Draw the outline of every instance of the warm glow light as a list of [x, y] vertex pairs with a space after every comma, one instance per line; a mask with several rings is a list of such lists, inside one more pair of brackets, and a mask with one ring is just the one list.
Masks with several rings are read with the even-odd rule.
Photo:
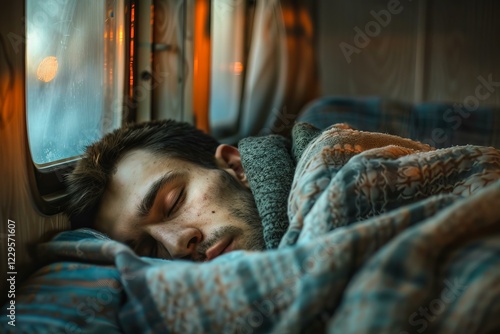
[[209, 120], [210, 82], [211, 58], [211, 46], [210, 35], [207, 28], [210, 26], [210, 10], [211, 0], [195, 0], [194, 26], [193, 41], [194, 65], [193, 96], [192, 95], [193, 109], [193, 113], [195, 117], [196, 127], [207, 133], [210, 132]]
[[45, 82], [49, 82], [53, 80], [55, 77], [57, 73], [58, 67], [58, 61], [56, 57], [54, 56], [49, 56], [45, 58], [44, 58], [39, 65], [37, 71], [37, 76], [38, 80]]
[[135, 5], [136, 4], [132, 3], [131, 10], [130, 33], [130, 43], [129, 50], [130, 48], [129, 65], [129, 97], [130, 99], [133, 95], [134, 83], [134, 52], [135, 48], [134, 44], [135, 34]]
[[243, 66], [242, 62], [234, 62], [232, 68], [233, 71], [235, 75], [241, 75], [241, 74], [243, 70]]
[[119, 30], [119, 44], [121, 45], [123, 44], [124, 34], [123, 27], [124, 26], [120, 25]]

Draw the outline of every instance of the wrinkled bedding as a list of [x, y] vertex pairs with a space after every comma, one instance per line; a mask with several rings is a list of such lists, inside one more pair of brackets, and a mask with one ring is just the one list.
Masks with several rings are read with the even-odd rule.
[[[50, 242], [39, 246], [39, 258], [52, 262], [48, 267], [58, 283], [53, 286], [39, 273], [26, 283], [18, 303], [17, 329], [40, 330], [51, 328], [66, 332], [111, 330], [133, 333], [415, 333], [429, 332], [490, 333], [500, 330], [500, 168], [500, 153], [496, 148], [477, 146], [457, 146], [436, 150], [429, 146], [389, 135], [375, 135], [351, 129], [345, 125], [336, 125], [322, 132], [300, 123], [289, 146], [290, 160], [298, 164], [288, 187], [292, 190], [285, 208], [288, 224], [280, 235], [274, 230], [265, 237], [270, 249], [263, 252], [234, 251], [205, 264], [138, 257], [126, 246], [90, 229], [64, 232]], [[37, 305], [49, 304], [44, 297], [50, 291], [69, 293], [72, 297], [61, 301], [53, 300], [49, 303], [62, 318], [61, 308], [73, 308], [66, 323], [37, 322]], [[101, 278], [96, 270], [91, 276], [75, 278], [68, 266], [76, 270], [90, 266], [106, 268]], [[273, 224], [273, 219], [263, 217], [264, 224]]]

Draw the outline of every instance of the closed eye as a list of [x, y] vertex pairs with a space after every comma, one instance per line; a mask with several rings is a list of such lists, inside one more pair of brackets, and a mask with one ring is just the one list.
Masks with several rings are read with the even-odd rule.
[[166, 186], [173, 183], [176, 180], [180, 178], [184, 174], [180, 173], [168, 172], [162, 177], [151, 185], [149, 189], [139, 205], [137, 209], [138, 215], [139, 218], [143, 218], [149, 216], [150, 211], [155, 202], [159, 192]]
[[175, 200], [174, 204], [170, 207], [165, 216], [165, 218], [168, 218], [172, 216], [172, 214], [174, 214], [178, 208], [179, 207], [184, 195], [184, 187], [179, 193]]

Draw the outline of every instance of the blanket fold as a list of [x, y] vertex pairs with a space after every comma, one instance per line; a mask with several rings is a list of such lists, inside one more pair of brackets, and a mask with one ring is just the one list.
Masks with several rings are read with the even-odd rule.
[[[290, 140], [277, 136], [245, 139], [239, 145], [242, 161], [264, 225], [264, 237], [269, 250], [261, 252], [234, 251], [206, 263], [140, 258], [128, 247], [92, 230], [65, 231], [52, 241], [39, 246], [39, 255], [45, 258], [103, 264], [115, 268], [121, 286], [120, 299], [108, 304], [116, 308], [112, 321], [125, 333], [382, 333], [461, 332], [490, 333], [500, 329], [500, 319], [496, 316], [500, 310], [500, 209], [500, 153], [496, 148], [476, 146], [459, 146], [436, 150], [426, 145], [394, 136], [357, 131], [346, 125], [336, 125], [322, 132], [306, 124], [297, 124]], [[98, 325], [85, 318], [75, 322], [75, 330], [96, 329]]]

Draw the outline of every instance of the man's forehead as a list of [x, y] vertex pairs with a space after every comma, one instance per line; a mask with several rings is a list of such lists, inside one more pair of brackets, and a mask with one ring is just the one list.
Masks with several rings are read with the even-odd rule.
[[123, 175], [128, 175], [126, 174], [150, 169], [155, 169], [161, 166], [161, 168], [168, 169], [184, 168], [187, 166], [192, 166], [193, 164], [184, 160], [164, 154], [156, 152], [152, 152], [145, 149], [134, 149], [124, 154], [118, 161], [115, 167], [115, 174], [119, 173]]
[[[147, 151], [143, 150], [133, 150], [127, 153], [116, 163], [114, 174], [111, 175], [110, 181], [106, 187], [102, 197], [96, 221], [96, 227], [116, 239], [121, 240], [119, 236], [132, 230], [133, 219], [133, 215], [135, 208], [140, 201], [140, 193], [143, 192], [147, 185], [154, 176], [150, 170], [150, 165], [158, 164], [158, 157]], [[166, 164], [162, 164], [166, 168]]]
[[117, 186], [122, 186], [135, 181], [143, 181], [154, 172], [158, 172], [160, 169], [164, 171], [174, 168], [177, 164], [175, 159], [157, 154], [141, 149], [137, 149], [129, 152], [120, 158], [115, 167], [115, 170], [111, 177], [109, 185], [112, 189]]
[[155, 163], [162, 158], [166, 162], [168, 161], [166, 157], [161, 157], [157, 154], [147, 151], [143, 149], [134, 149], [124, 154], [118, 161], [115, 167], [115, 171], [114, 175], [127, 173], [133, 171], [133, 169], [143, 169], [147, 167], [151, 163]]

